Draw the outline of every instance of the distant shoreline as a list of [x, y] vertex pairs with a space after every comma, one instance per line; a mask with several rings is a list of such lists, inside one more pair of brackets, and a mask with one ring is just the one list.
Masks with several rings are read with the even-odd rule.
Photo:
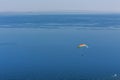
[[97, 15], [98, 13], [98, 15], [102, 14], [100, 15], [104, 14], [102, 15], [106, 14], [110, 14], [109, 15], [113, 14], [120, 15], [120, 13], [115, 12], [111, 13], [113, 12], [66, 12], [62, 11], [64, 12], [0, 12], [0, 15], [50, 15], [59, 14], [57, 15], [62, 14], [68, 15], [66, 14], [70, 15], [68, 14], [87, 14], [85, 15], [90, 14], [92, 14]]

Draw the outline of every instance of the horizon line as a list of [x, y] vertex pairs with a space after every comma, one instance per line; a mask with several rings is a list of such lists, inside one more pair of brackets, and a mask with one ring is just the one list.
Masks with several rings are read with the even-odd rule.
[[78, 11], [76, 10], [72, 11], [74, 10], [69, 11], [66, 10], [62, 11], [0, 11], [0, 14], [120, 14], [120, 12], [116, 12], [114, 11], [115, 12], [109, 11], [94, 11], [82, 10]]

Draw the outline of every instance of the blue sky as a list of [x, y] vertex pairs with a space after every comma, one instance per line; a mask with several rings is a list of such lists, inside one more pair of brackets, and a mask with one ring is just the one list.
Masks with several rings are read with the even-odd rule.
[[9, 12], [14, 11], [21, 12], [34, 11], [32, 12], [36, 11], [34, 12], [39, 11], [91, 11], [106, 12], [120, 12], [120, 0], [0, 0], [0, 12], [6, 12], [7, 10], [7, 12], [11, 11]]

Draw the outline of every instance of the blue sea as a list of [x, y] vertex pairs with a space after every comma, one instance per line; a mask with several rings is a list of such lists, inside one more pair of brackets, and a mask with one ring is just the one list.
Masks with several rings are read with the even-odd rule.
[[[15, 15], [0, 15], [0, 80], [120, 80], [120, 14], [36, 14], [38, 15], [26, 14], [17, 15], [13, 14]], [[87, 44], [88, 48], [82, 47], [84, 48], [77, 48], [78, 45], [83, 43]]]

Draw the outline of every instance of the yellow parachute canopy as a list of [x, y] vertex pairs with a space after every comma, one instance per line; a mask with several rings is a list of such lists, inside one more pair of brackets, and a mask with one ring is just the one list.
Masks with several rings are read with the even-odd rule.
[[80, 44], [76, 47], [80, 48], [84, 47], [88, 48], [88, 45], [86, 44]]

